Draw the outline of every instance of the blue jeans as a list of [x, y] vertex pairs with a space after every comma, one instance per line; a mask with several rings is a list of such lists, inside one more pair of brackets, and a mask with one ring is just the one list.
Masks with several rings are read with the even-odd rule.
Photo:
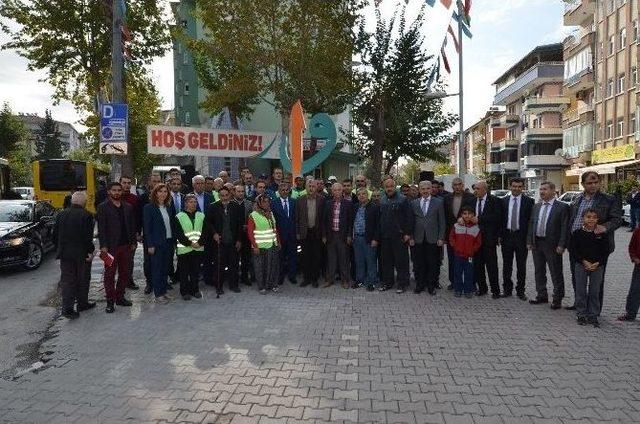
[[151, 272], [151, 279], [154, 295], [156, 297], [162, 296], [167, 292], [168, 286], [168, 262], [173, 259], [173, 245], [169, 239], [166, 243], [155, 246], [155, 251], [153, 255], [149, 255]]
[[469, 259], [454, 255], [454, 292], [466, 294], [473, 292], [475, 287], [474, 284], [474, 264]]
[[354, 254], [356, 273], [356, 282], [360, 283], [364, 283], [369, 286], [374, 286], [378, 283], [377, 264], [377, 253], [376, 248], [371, 247], [370, 243], [367, 243], [364, 236], [355, 235], [353, 240]]
[[631, 229], [635, 229], [640, 223], [640, 208], [630, 208], [630, 227]]

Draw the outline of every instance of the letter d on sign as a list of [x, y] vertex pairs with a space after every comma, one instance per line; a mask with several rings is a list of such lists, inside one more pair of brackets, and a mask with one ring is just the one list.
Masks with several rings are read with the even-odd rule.
[[102, 106], [102, 118], [104, 118], [108, 119], [113, 117], [114, 113], [114, 109], [111, 105], [105, 104], [103, 105]]

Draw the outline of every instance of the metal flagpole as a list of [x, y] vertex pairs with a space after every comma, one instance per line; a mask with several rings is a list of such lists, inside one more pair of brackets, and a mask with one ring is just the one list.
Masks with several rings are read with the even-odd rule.
[[459, 130], [457, 156], [457, 165], [458, 175], [462, 178], [465, 173], [464, 148], [464, 122], [463, 97], [464, 99], [463, 90], [463, 32], [462, 27], [463, 23], [464, 9], [461, 0], [457, 1], [459, 19], [458, 24], [459, 64]]

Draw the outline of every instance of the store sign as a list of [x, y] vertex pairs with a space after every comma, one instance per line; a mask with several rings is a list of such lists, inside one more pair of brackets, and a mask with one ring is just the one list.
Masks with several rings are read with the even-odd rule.
[[592, 164], [601, 164], [635, 159], [635, 155], [634, 144], [625, 144], [627, 145], [617, 146], [609, 148], [593, 150], [591, 158]]
[[268, 154], [278, 137], [279, 133], [241, 130], [209, 129], [195, 127], [147, 126], [147, 148], [149, 154], [184, 156], [238, 157], [244, 158], [255, 157], [277, 157]]

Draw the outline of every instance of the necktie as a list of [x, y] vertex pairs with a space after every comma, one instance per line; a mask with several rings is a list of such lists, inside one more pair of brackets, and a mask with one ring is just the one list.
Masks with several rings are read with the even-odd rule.
[[477, 214], [475, 214], [479, 217], [482, 213], [483, 209], [482, 207], [482, 203], [483, 199], [481, 197], [478, 202], [478, 207]]
[[422, 204], [422, 209], [423, 215], [425, 215], [426, 217], [427, 211], [427, 200], [425, 199], [423, 199]]
[[511, 220], [510, 224], [511, 228], [510, 227], [511, 231], [517, 231], [518, 227], [518, 207], [517, 202], [518, 204], [518, 198], [514, 197], [513, 200], [513, 204], [511, 214]]
[[286, 198], [284, 199], [285, 207], [286, 216], [289, 217], [289, 212], [288, 199]]
[[540, 237], [545, 237], [546, 233], [546, 219], [547, 217], [549, 204], [546, 201], [543, 206], [543, 208], [538, 226], [537, 236]]

